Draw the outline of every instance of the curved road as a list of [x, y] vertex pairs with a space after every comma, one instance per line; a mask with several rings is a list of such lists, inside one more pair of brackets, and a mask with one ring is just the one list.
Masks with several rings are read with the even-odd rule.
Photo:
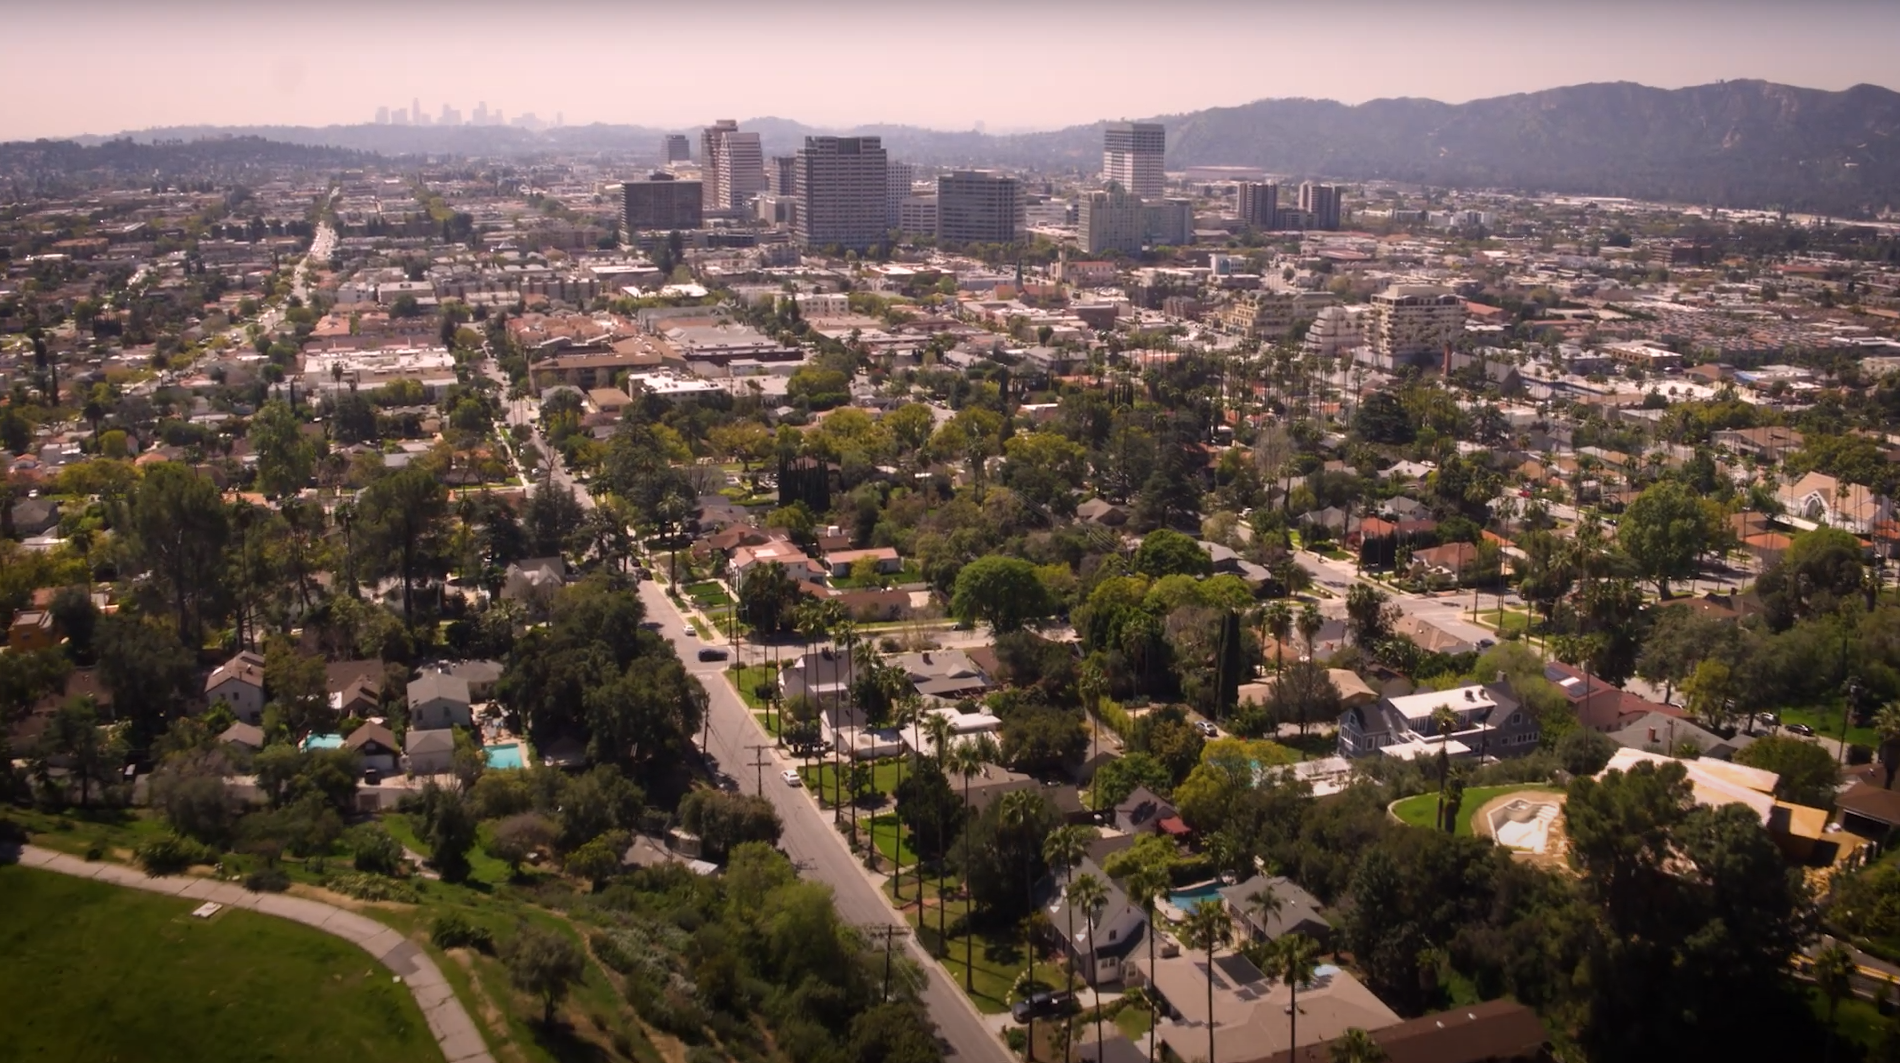
[[[699, 662], [697, 652], [707, 644], [698, 638], [656, 582], [644, 581], [638, 586], [647, 616], [675, 646], [687, 669], [700, 679], [709, 696], [710, 752], [745, 793], [760, 789], [777, 811], [783, 824], [781, 846], [803, 875], [831, 886], [840, 918], [859, 926], [887, 926], [903, 922], [872, 877], [850, 853], [846, 840], [803, 788], [788, 787], [779, 774], [798, 762], [771, 749], [763, 749], [765, 764], [755, 768], [755, 747], [771, 741], [723, 675], [727, 662]], [[959, 1063], [1011, 1063], [1012, 1058], [998, 1036], [941, 966], [911, 936], [905, 946], [928, 977], [922, 996], [944, 1042]]]

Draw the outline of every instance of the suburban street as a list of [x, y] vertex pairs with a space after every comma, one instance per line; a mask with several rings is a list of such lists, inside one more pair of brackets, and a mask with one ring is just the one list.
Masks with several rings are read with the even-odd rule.
[[[849, 851], [847, 844], [805, 789], [788, 786], [779, 774], [797, 763], [770, 748], [753, 749], [771, 741], [723, 676], [728, 662], [700, 662], [696, 654], [706, 644], [695, 635], [657, 582], [643, 581], [638, 587], [648, 617], [673, 644], [689, 671], [700, 679], [709, 696], [710, 752], [745, 792], [761, 789], [776, 809], [784, 826], [780, 845], [803, 875], [831, 886], [841, 918], [856, 925], [875, 928], [902, 922], [873, 880]], [[975, 1063], [1005, 1063], [1010, 1058], [999, 1038], [943, 968], [925, 953], [913, 937], [905, 936], [905, 947], [928, 975], [922, 997], [939, 1032], [957, 1058]], [[764, 759], [763, 767], [754, 767], [758, 756]]]

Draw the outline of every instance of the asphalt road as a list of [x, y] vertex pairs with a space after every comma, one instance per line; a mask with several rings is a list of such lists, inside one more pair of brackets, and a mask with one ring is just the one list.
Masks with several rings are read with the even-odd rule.
[[[695, 636], [657, 583], [646, 581], [639, 585], [648, 620], [660, 623], [660, 633], [672, 642], [689, 671], [699, 678], [709, 695], [710, 749], [722, 771], [736, 779], [744, 792], [759, 791], [772, 802], [784, 824], [780, 847], [792, 858], [802, 876], [830, 885], [840, 917], [858, 926], [877, 927], [903, 923], [833, 826], [831, 813], [820, 810], [804, 789], [789, 786], [779, 774], [798, 763], [768, 747], [759, 751], [751, 748], [771, 741], [722, 675], [727, 662], [700, 662], [696, 654], [706, 643]], [[928, 976], [922, 998], [954, 1058], [971, 1063], [1009, 1063], [1011, 1057], [1002, 1043], [941, 966], [930, 958], [911, 936], [904, 945]], [[763, 767], [753, 766], [763, 756]]]

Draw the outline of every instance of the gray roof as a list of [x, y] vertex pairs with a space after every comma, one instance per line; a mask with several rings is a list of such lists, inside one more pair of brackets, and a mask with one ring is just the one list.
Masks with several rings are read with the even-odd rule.
[[1620, 745], [1630, 748], [1645, 749], [1653, 745], [1667, 754], [1686, 741], [1703, 752], [1719, 755], [1732, 751], [1722, 737], [1701, 727], [1689, 720], [1650, 710], [1617, 730], [1608, 733], [1608, 737]]
[[[1239, 911], [1244, 920], [1262, 930], [1270, 940], [1291, 932], [1305, 932], [1304, 927], [1330, 927], [1320, 913], [1320, 904], [1310, 893], [1284, 877], [1256, 875], [1247, 881], [1223, 888], [1219, 891], [1232, 910]], [[1264, 887], [1269, 887], [1281, 903], [1280, 911], [1271, 916], [1263, 927], [1257, 925], [1258, 914], [1250, 899]]]
[[1162, 819], [1177, 814], [1173, 805], [1144, 786], [1138, 786], [1114, 809], [1116, 825], [1125, 831], [1147, 828]]
[[408, 684], [407, 691], [408, 702], [412, 706], [440, 698], [463, 704], [470, 703], [469, 681], [463, 678], [432, 671], [426, 671]]
[[254, 749], [261, 749], [265, 743], [265, 737], [262, 728], [240, 721], [234, 723], [219, 735], [219, 741], [238, 744]]
[[423, 729], [408, 731], [404, 744], [404, 751], [409, 754], [424, 753], [452, 752], [454, 745], [452, 729]]
[[[1107, 928], [1130, 917], [1140, 918], [1145, 924], [1145, 915], [1138, 906], [1134, 905], [1119, 885], [1097, 864], [1086, 856], [1066, 879], [1070, 882], [1084, 874], [1091, 874], [1106, 887], [1106, 900], [1096, 921], [1099, 932], [1105, 934]], [[1048, 923], [1061, 936], [1067, 932], [1067, 899], [1063, 879], [1053, 881], [1054, 890], [1047, 904]], [[1140, 933], [1131, 933], [1113, 942], [1101, 940], [1093, 951], [1102, 956], [1124, 955], [1143, 939]], [[1079, 910], [1075, 914], [1076, 950], [1088, 950], [1087, 915]]]

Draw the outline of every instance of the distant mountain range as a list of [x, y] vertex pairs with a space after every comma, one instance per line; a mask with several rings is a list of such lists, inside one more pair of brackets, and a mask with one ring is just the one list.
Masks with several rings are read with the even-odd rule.
[[[1276, 99], [1151, 119], [1168, 125], [1168, 168], [1208, 165], [1251, 166], [1283, 175], [1602, 195], [1866, 217], [1900, 203], [1900, 93], [1865, 84], [1838, 93], [1743, 79], [1670, 91], [1628, 83], [1587, 84], [1454, 104], [1408, 98], [1376, 100], [1357, 105], [1309, 99]], [[552, 151], [655, 155], [664, 129], [598, 124], [532, 132], [516, 128], [383, 126], [171, 128], [124, 134], [140, 141], [242, 135], [385, 154], [533, 155]], [[1018, 136], [939, 131], [907, 126], [819, 129], [768, 116], [741, 122], [742, 128], [759, 131], [768, 154], [789, 153], [810, 133], [880, 134], [894, 157], [928, 164], [1017, 166], [1091, 174], [1099, 168], [1102, 123]]]

